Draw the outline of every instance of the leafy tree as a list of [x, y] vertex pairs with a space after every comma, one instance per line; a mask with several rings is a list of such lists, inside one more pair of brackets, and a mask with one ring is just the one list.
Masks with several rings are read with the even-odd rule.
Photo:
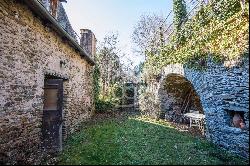
[[108, 87], [110, 87], [112, 83], [113, 84], [120, 81], [120, 79], [121, 65], [119, 56], [120, 52], [117, 45], [119, 41], [118, 40], [118, 34], [116, 33], [111, 33], [106, 35], [97, 50], [97, 55], [96, 59], [99, 66], [100, 71], [101, 91], [102, 95], [107, 95], [108, 91]]
[[98, 112], [103, 112], [109, 110], [113, 110], [117, 104], [120, 104], [122, 100], [121, 96], [122, 88], [123, 84], [127, 81], [132, 80], [131, 77], [130, 72], [125, 69], [130, 69], [129, 65], [125, 66], [121, 61], [121, 57], [127, 55], [122, 54], [118, 47], [118, 33], [111, 33], [106, 35], [101, 43], [99, 43], [96, 56], [95, 55], [96, 64], [94, 72], [94, 85], [95, 89], [94, 93], [95, 99], [95, 107]]

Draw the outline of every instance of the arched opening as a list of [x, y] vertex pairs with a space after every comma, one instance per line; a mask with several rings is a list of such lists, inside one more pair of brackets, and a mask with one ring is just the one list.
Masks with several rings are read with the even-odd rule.
[[161, 112], [161, 116], [160, 118], [179, 123], [184, 123], [189, 124], [191, 119], [186, 116], [184, 116], [188, 113], [200, 114], [204, 114], [204, 112], [199, 97], [190, 81], [189, 81], [184, 77], [182, 75], [176, 74], [169, 74], [162, 82], [161, 84], [158, 92], [161, 105], [160, 104]]

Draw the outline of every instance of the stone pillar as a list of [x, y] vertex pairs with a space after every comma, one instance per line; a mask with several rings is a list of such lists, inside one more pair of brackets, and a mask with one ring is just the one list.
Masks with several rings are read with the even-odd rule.
[[96, 43], [97, 41], [94, 34], [91, 30], [87, 29], [80, 29], [81, 33], [80, 45], [90, 54], [90, 56], [94, 57], [94, 56], [96, 52]]

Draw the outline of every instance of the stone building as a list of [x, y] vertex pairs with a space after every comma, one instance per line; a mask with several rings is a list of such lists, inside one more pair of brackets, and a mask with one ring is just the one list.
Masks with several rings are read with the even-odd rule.
[[26, 0], [0, 0], [0, 164], [39, 164], [43, 155], [47, 152], [56, 152], [62, 150], [64, 139], [78, 128], [81, 122], [90, 117], [93, 113], [92, 74], [93, 65], [95, 64], [90, 54], [81, 47], [76, 34], [72, 28], [61, 2], [58, 2], [57, 14], [54, 18], [49, 11], [50, 7], [45, 5], [50, 1]]

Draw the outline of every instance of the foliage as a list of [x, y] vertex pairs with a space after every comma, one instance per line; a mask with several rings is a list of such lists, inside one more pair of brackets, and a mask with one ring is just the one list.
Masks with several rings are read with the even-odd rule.
[[122, 87], [118, 84], [114, 84], [116, 85], [112, 86], [112, 89], [111, 87], [113, 94], [114, 97], [118, 97], [121, 98], [122, 96]]
[[130, 107], [134, 106], [134, 101], [135, 101], [134, 99], [136, 98], [134, 98], [137, 92], [135, 92], [136, 88], [134, 83], [130, 82], [128, 82], [124, 84], [123, 89], [123, 96], [124, 94], [123, 98], [124, 96], [122, 103], [122, 104], [128, 106], [132, 106]]
[[101, 113], [103, 113], [107, 111], [112, 109], [114, 106], [114, 104], [110, 101], [108, 100], [99, 99], [95, 100], [95, 106], [96, 112]]
[[154, 14], [152, 15], [142, 15], [140, 19], [134, 28], [134, 30], [132, 36], [132, 40], [134, 44], [136, 44], [139, 49], [138, 51], [141, 55], [145, 56], [145, 59], [147, 59], [147, 55], [150, 53], [155, 55], [159, 53], [159, 49], [162, 45], [162, 38], [161, 34], [166, 31], [168, 26], [166, 22], [164, 17], [159, 15]]
[[[158, 74], [163, 66], [168, 64], [179, 63], [185, 64], [189, 67], [196, 69], [203, 69], [202, 62], [206, 61], [210, 56], [215, 62], [236, 61], [240, 61], [243, 55], [248, 54], [249, 44], [249, 9], [248, 0], [243, 11], [239, 0], [214, 0], [207, 5], [202, 7], [197, 13], [197, 14], [184, 24], [178, 32], [171, 36], [171, 42], [170, 42], [160, 50], [160, 56], [148, 55], [149, 57], [145, 63], [145, 72], [150, 72], [145, 74], [148, 77]], [[176, 43], [176, 38], [178, 36], [178, 42]]]
[[[100, 90], [100, 73], [99, 66], [97, 63], [94, 68], [93, 78], [94, 92], [94, 99], [95, 103], [99, 98]], [[96, 102], [95, 105], [97, 104]]]
[[66, 141], [66, 145], [63, 152], [60, 154], [59, 159], [60, 159], [58, 164], [63, 165], [65, 164], [70, 165], [211, 165], [237, 165], [248, 164], [248, 161], [232, 155], [209, 142], [204, 139], [198, 138], [186, 133], [176, 130], [168, 123], [164, 121], [156, 121], [149, 118], [143, 118], [139, 117], [137, 118], [132, 118], [121, 121], [112, 119], [96, 124], [84, 124], [81, 131], [73, 135]]
[[95, 108], [96, 112], [103, 112], [114, 109], [115, 105], [119, 104], [121, 99], [119, 89], [120, 91], [121, 85], [121, 80], [122, 78], [121, 73], [122, 69], [119, 56], [119, 49], [117, 48], [118, 38], [118, 34], [111, 33], [111, 34], [106, 35], [103, 41], [100, 45], [98, 49], [97, 54], [95, 58], [96, 62], [96, 65], [94, 71], [94, 84]]
[[122, 80], [120, 74], [122, 69], [120, 59], [120, 51], [117, 46], [118, 42], [118, 34], [114, 33], [110, 33], [112, 34], [107, 34], [104, 39], [100, 44], [98, 48], [97, 53], [96, 60], [99, 66], [100, 70], [100, 76], [101, 88], [100, 93], [104, 95], [106, 95], [111, 84], [114, 84]]
[[139, 65], [135, 66], [134, 71], [136, 77], [140, 76], [143, 71], [144, 63], [145, 62], [140, 62]]
[[100, 94], [100, 72], [98, 63], [95, 65], [93, 77], [94, 93], [95, 110], [97, 112], [105, 112], [103, 111], [111, 109], [113, 105], [112, 104], [112, 103], [108, 101], [102, 100], [99, 98]]
[[117, 106], [121, 104], [122, 98], [122, 88], [120, 84], [114, 84], [110, 86], [108, 91], [107, 94], [99, 94], [98, 98], [94, 101], [96, 101], [95, 106], [97, 112], [102, 113], [107, 111], [114, 110]]
[[95, 90], [95, 94], [96, 112], [103, 112], [111, 110], [115, 110], [118, 106], [122, 104], [123, 91], [122, 88], [126, 82], [132, 82], [135, 80], [134, 71], [133, 73], [130, 66], [131, 64], [126, 65], [122, 63], [122, 59], [125, 55], [121, 53], [118, 44], [119, 42], [117, 33], [109, 33], [104, 37], [103, 41], [100, 42], [98, 46], [97, 53], [95, 57], [97, 69], [96, 68], [94, 76]]
[[101, 99], [102, 99], [106, 101], [108, 101], [114, 104], [115, 105], [121, 104], [122, 92], [122, 85], [117, 83], [115, 84], [114, 84], [110, 86], [107, 94], [106, 95], [102, 95], [101, 93], [100, 98]]
[[176, 31], [180, 30], [181, 25], [184, 23], [187, 18], [186, 4], [184, 0], [173, 0], [173, 5], [174, 17], [174, 21], [175, 29]]

